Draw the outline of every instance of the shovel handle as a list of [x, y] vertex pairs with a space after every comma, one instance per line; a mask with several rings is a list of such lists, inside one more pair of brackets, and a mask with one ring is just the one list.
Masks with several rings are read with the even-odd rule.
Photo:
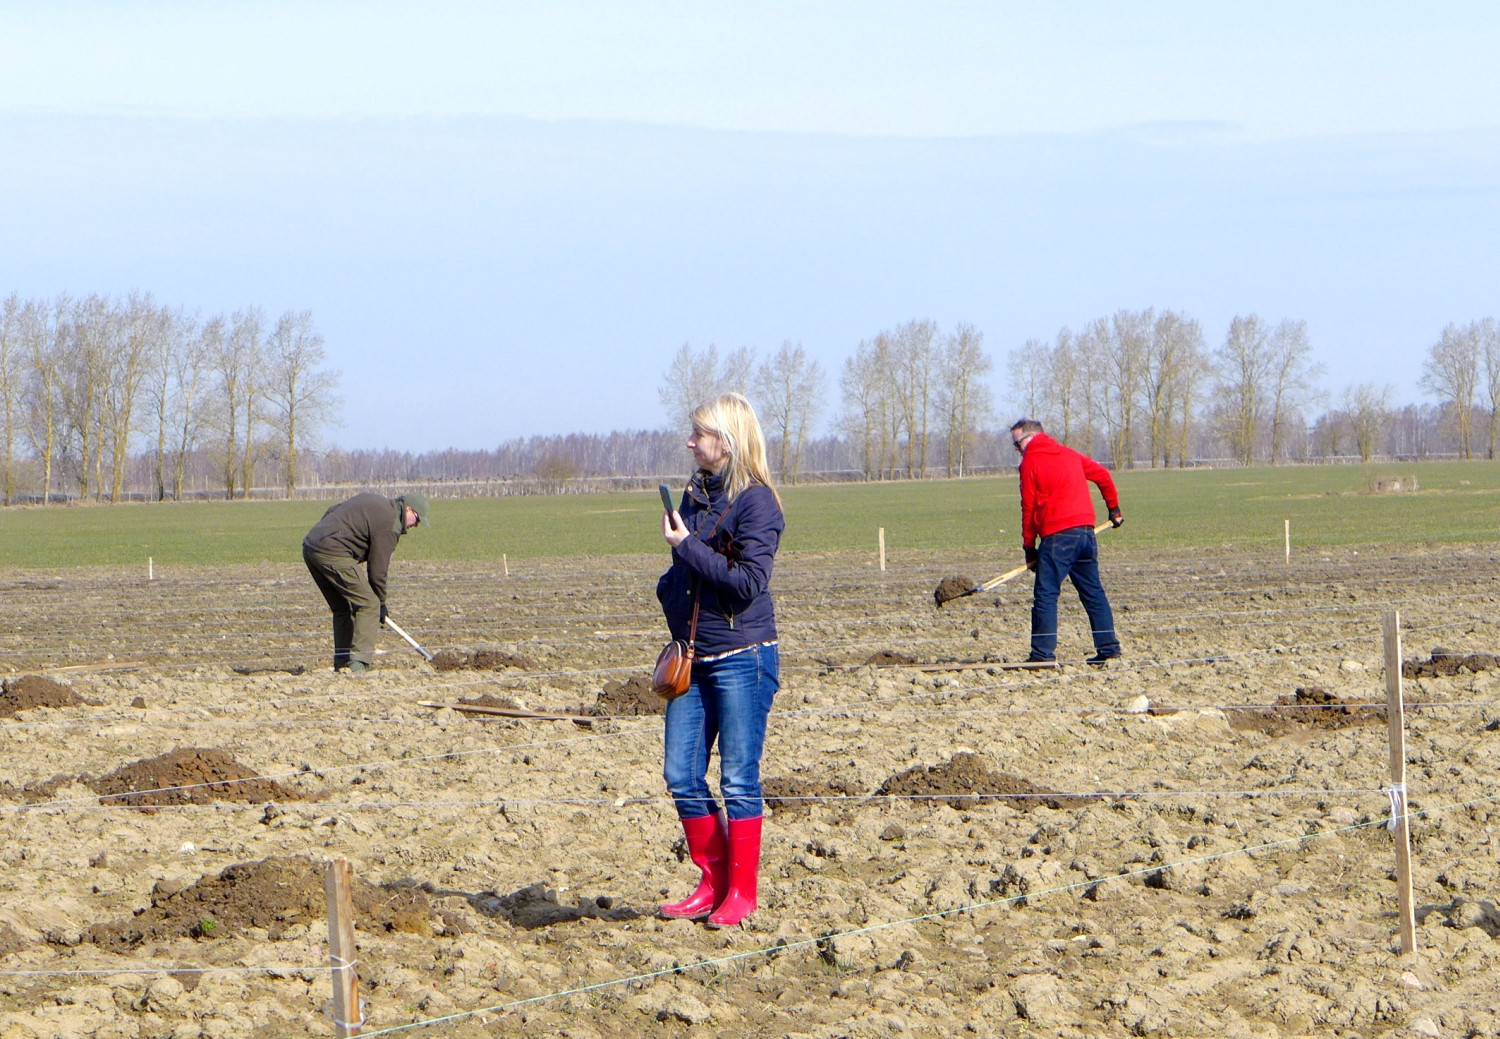
[[[1028, 566], [1023, 564], [985, 582], [974, 589], [974, 593], [986, 592], [1020, 575], [1028, 570]], [[1101, 533], [1114, 525], [1107, 521], [1094, 527], [1095, 534]]]
[[412, 646], [423, 658], [429, 662], [433, 659], [432, 654], [428, 653], [421, 645], [406, 632], [393, 620], [388, 616], [385, 621], [384, 624], [392, 630]]

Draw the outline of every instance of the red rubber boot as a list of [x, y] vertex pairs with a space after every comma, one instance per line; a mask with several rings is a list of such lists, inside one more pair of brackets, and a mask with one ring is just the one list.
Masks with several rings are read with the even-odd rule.
[[708, 918], [709, 927], [726, 927], [736, 925], [756, 910], [758, 875], [761, 853], [762, 817], [728, 821], [728, 889], [718, 907]]
[[728, 885], [728, 870], [725, 834], [720, 815], [712, 815], [681, 820], [691, 861], [701, 869], [702, 875], [697, 889], [684, 901], [661, 905], [660, 912], [663, 917], [673, 918], [700, 919], [710, 914], [723, 898]]

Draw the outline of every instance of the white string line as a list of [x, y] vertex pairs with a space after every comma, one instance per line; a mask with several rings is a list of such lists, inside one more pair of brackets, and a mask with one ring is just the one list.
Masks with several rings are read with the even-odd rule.
[[[1385, 796], [1385, 788], [1269, 788], [1232, 790], [1203, 789], [1072, 792], [989, 793], [965, 792], [919, 794], [891, 794], [763, 795], [763, 800], [770, 802], [827, 803], [852, 802], [879, 808], [885, 801], [926, 802], [945, 802], [958, 799], [991, 802], [1067, 798], [1091, 801], [1125, 800], [1146, 801], [1193, 797], [1338, 797]], [[597, 798], [574, 796], [558, 798], [518, 798], [500, 794], [493, 797], [469, 799], [322, 801], [275, 802], [287, 814], [312, 810], [387, 809], [441, 807], [613, 807], [669, 807], [673, 802], [672, 795], [665, 793]], [[91, 812], [141, 812], [144, 808], [154, 812], [185, 811], [243, 812], [264, 810], [267, 802], [227, 802], [157, 805], [134, 805], [59, 802], [15, 807], [18, 811], [53, 809], [63, 806], [71, 814]], [[139, 794], [109, 795], [113, 800]]]
[[[1277, 848], [1291, 844], [1313, 841], [1376, 826], [1385, 826], [1389, 820], [1385, 817], [1216, 853], [1145, 866], [1140, 869], [1089, 879], [1038, 891], [977, 902], [951, 909], [792, 941], [781, 939], [772, 946], [570, 989], [364, 1033], [368, 1036], [385, 1035], [568, 996], [723, 964], [763, 955], [773, 955], [786, 950], [956, 915], [1085, 889], [1108, 880], [1120, 880]], [[0, 977], [21, 976], [87, 976], [125, 973], [162, 974], [199, 973], [330, 972], [344, 968], [325, 965], [191, 968], [143, 965], [104, 970], [0, 971]], [[1446, 811], [1500, 800], [1500, 793], [1425, 809], [1407, 809], [1408, 818], [1422, 818]]]
[[[1021, 904], [1075, 891], [1085, 890], [1106, 880], [1127, 880], [1171, 869], [1204, 864], [1233, 856], [1259, 852], [1384, 824], [1383, 819], [1278, 840], [1218, 853], [1153, 865], [1115, 875], [1061, 885], [1043, 890], [977, 902], [955, 908], [792, 941], [781, 939], [774, 945], [683, 965], [582, 986], [362, 1033], [367, 1039], [465, 1019], [481, 1014], [502, 1012], [523, 1006], [650, 980], [674, 973], [684, 973], [701, 968], [714, 968], [755, 957], [772, 956], [784, 951], [880, 931], [1008, 905]], [[1408, 814], [1414, 816], [1496, 800], [1500, 795], [1488, 797]]]

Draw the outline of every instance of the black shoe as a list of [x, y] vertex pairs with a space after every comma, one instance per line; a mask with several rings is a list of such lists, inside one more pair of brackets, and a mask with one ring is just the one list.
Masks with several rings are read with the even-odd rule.
[[1107, 654], [1099, 653], [1086, 659], [1086, 663], [1096, 666], [1102, 666], [1109, 661], [1122, 659], [1122, 655], [1119, 651]]
[[1045, 657], [1032, 654], [1027, 657], [1025, 661], [1027, 663], [1055, 663], [1055, 658], [1049, 657]]

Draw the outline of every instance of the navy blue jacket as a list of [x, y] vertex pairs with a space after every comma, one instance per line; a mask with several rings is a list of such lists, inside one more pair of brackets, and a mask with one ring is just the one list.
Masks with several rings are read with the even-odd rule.
[[772, 490], [760, 484], [751, 484], [730, 504], [719, 476], [700, 470], [692, 479], [678, 511], [691, 534], [672, 550], [673, 566], [658, 580], [657, 595], [673, 638], [687, 640], [692, 617], [692, 590], [695, 576], [701, 599], [696, 641], [697, 655], [710, 655], [777, 639], [774, 610], [769, 588], [774, 559], [784, 527], [781, 509]]

